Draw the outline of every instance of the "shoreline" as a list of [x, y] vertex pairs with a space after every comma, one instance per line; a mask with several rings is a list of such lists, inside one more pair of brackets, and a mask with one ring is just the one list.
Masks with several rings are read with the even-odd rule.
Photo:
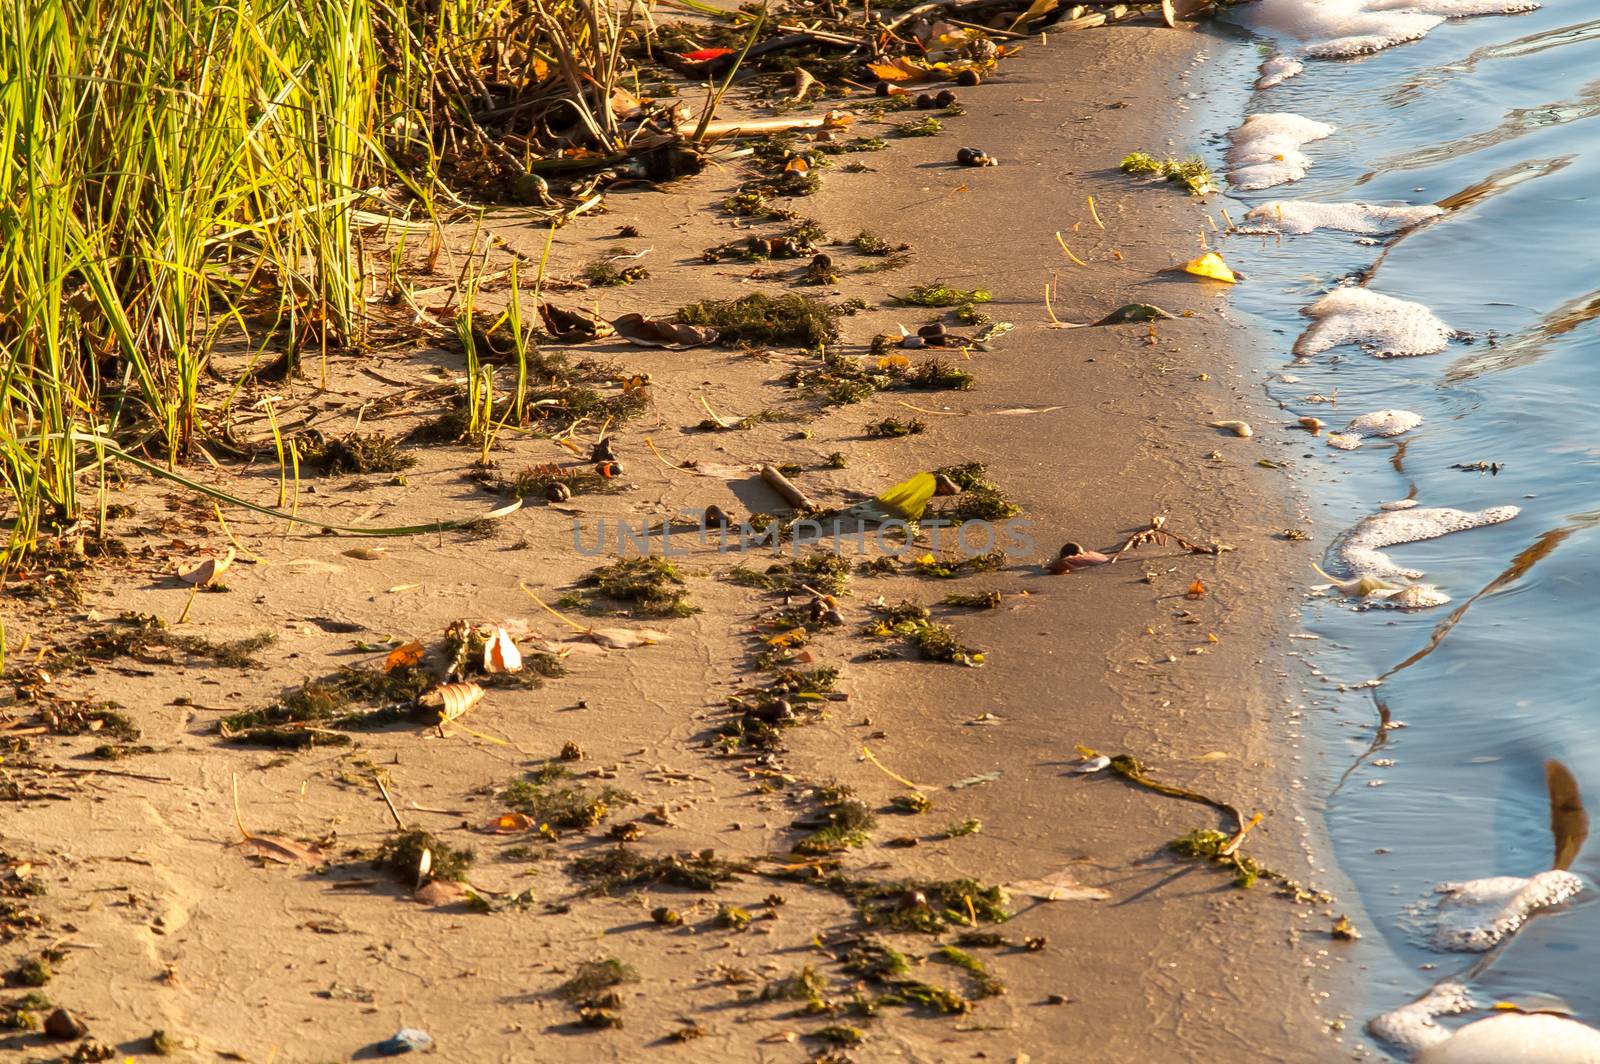
[[[943, 586], [908, 572], [854, 581], [846, 628], [814, 639], [806, 653], [842, 667], [847, 702], [811, 726], [789, 729], [782, 764], [708, 761], [702, 746], [729, 696], [746, 688], [752, 614], [773, 604], [711, 576], [729, 560], [694, 556], [690, 589], [704, 612], [665, 623], [666, 645], [572, 662], [570, 674], [529, 693], [493, 691], [470, 719], [512, 743], [419, 742], [411, 732], [375, 732], [355, 748], [286, 755], [215, 746], [213, 708], [248, 706], [349, 653], [314, 617], [425, 640], [458, 616], [541, 619], [517, 581], [558, 588], [597, 562], [572, 555], [565, 516], [528, 509], [490, 537], [399, 541], [382, 561], [351, 560], [348, 538], [282, 537], [268, 525], [233, 520], [234, 534], [269, 566], [235, 570], [233, 594], [198, 596], [190, 624], [233, 637], [275, 627], [274, 660], [244, 678], [207, 665], [169, 677], [97, 675], [76, 681], [83, 697], [117, 697], [165, 749], [134, 764], [175, 784], [102, 783], [86, 824], [61, 802], [19, 804], [7, 840], [52, 838], [50, 907], [105, 952], [64, 965], [50, 992], [121, 1042], [160, 1028], [253, 1056], [286, 1044], [292, 1058], [347, 1052], [404, 1024], [429, 1029], [448, 1058], [485, 1060], [535, 1046], [598, 1058], [798, 1059], [798, 1047], [769, 1036], [821, 1027], [790, 1004], [750, 1002], [737, 1022], [721, 1011], [814, 958], [849, 908], [802, 885], [763, 910], [771, 885], [755, 877], [703, 898], [654, 889], [609, 900], [577, 897], [561, 877], [564, 858], [602, 846], [601, 832], [521, 869], [485, 855], [501, 842], [458, 829], [492, 814], [494, 787], [570, 741], [585, 750], [576, 778], [617, 781], [667, 822], [648, 828], [641, 850], [780, 853], [826, 780], [846, 784], [875, 808], [899, 791], [890, 774], [923, 783], [936, 808], [917, 822], [880, 814], [878, 837], [840, 858], [851, 874], [1016, 884], [1063, 872], [1110, 899], [1018, 904], [999, 933], [1045, 946], [983, 955], [1009, 986], [957, 1022], [886, 1009], [869, 1024], [857, 1058], [938, 1060], [982, 1050], [1051, 1059], [1201, 1059], [1271, 1046], [1277, 1060], [1321, 1060], [1341, 1051], [1314, 996], [1338, 978], [1325, 970], [1332, 912], [1232, 887], [1226, 873], [1168, 858], [1166, 841], [1222, 822], [1212, 810], [1067, 770], [1076, 744], [1139, 757], [1155, 778], [1267, 813], [1245, 850], [1299, 880], [1307, 862], [1284, 742], [1271, 725], [1282, 683], [1262, 669], [1289, 622], [1280, 590], [1306, 548], [1274, 537], [1291, 522], [1250, 441], [1220, 434], [1210, 421], [1270, 416], [1213, 284], [1155, 274], [1195, 253], [1205, 204], [1115, 172], [1116, 158], [1176, 137], [1161, 112], [1201, 45], [1196, 32], [1115, 27], [1037, 42], [964, 99], [969, 111], [938, 137], [897, 140], [861, 174], [834, 174], [798, 206], [841, 239], [862, 228], [915, 245], [913, 264], [894, 272], [847, 276], [837, 293], [877, 305], [914, 282], [993, 290], [990, 314], [1017, 327], [971, 360], [973, 392], [884, 393], [802, 424], [762, 423], [743, 433], [681, 434], [703, 417], [696, 394], [722, 414], [762, 410], [791, 359], [761, 362], [716, 349], [604, 352], [655, 379], [652, 416], [615, 430], [633, 485], [628, 494], [584, 496], [586, 516], [670, 516], [689, 504], [756, 508], [751, 488], [682, 475], [652, 460], [641, 440], [708, 465], [804, 456], [807, 482], [827, 498], [884, 487], [916, 470], [979, 460], [1037, 524], [1037, 556]], [[389, 891], [332, 890], [316, 876], [253, 868], [231, 851], [226, 781], [237, 772], [251, 828], [370, 847], [391, 826], [368, 778], [381, 765], [409, 820], [478, 848], [485, 885], [508, 895], [530, 882], [540, 905], [525, 917], [424, 909]], [[700, 248], [741, 234], [704, 209], [735, 176], [710, 174], [659, 193], [613, 196], [610, 217], [561, 231], [553, 260], [572, 270], [605, 245], [610, 224], [640, 223], [659, 275], [632, 287], [551, 296], [565, 305], [599, 294], [609, 315], [752, 291], [735, 269], [689, 264]], [[853, 663], [854, 635], [870, 597], [931, 599], [981, 587], [1002, 590], [1007, 606], [950, 620], [988, 655], [982, 670], [912, 661]], [[547, 995], [583, 961], [615, 950], [639, 971], [618, 1030], [575, 1032], [567, 1006]], [[1105, 550], [1166, 509], [1175, 532], [1237, 548], [1214, 559], [1143, 547], [1113, 566], [1054, 578], [1038, 568], [1067, 539]], [[1047, 329], [1040, 291], [1055, 272], [1059, 319], [1091, 322], [1125, 302], [1151, 302], [1181, 317], [1155, 328]], [[426, 456], [410, 485], [448, 492], [453, 512], [487, 507], [460, 478], [465, 453]], [[126, 583], [91, 593], [92, 610], [176, 613], [181, 593]], [[437, 505], [327, 486], [308, 502], [397, 519]], [[927, 409], [925, 432], [905, 440], [863, 440], [861, 423], [906, 413], [899, 400]], [[895, 319], [913, 328], [924, 312], [901, 307], [844, 319], [851, 351]], [[881, 844], [900, 831], [931, 831], [968, 818], [983, 830], [899, 851]], [[717, 923], [726, 904], [776, 916], [739, 937]], [[33, 622], [40, 644], [94, 623], [86, 614]], [[972, 144], [1000, 158], [994, 170], [951, 166], [956, 146]], [[685, 1047], [658, 1046], [685, 1014], [705, 1033]], [[650, 923], [653, 905], [679, 905], [689, 926], [670, 932]], [[454, 357], [431, 351], [395, 360], [409, 374]], [[958, 969], [931, 963], [918, 976], [960, 986]], [[519, 439], [503, 464], [550, 457]], [[113, 910], [94, 899], [115, 887], [134, 900]], [[1077, 268], [1056, 247], [1056, 230], [1090, 266]], [[536, 257], [543, 232], [507, 236]], [[845, 471], [811, 466], [838, 446]], [[286, 940], [301, 951], [290, 968], [275, 953]], [[1092, 231], [1089, 194], [1107, 228]]]

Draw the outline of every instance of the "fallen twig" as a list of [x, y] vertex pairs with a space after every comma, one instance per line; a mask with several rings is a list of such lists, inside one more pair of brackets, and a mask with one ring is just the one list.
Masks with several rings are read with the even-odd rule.
[[1121, 546], [1110, 554], [1113, 565], [1123, 552], [1132, 548], [1152, 543], [1163, 546], [1174, 544], [1193, 554], [1218, 555], [1222, 549], [1217, 545], [1203, 546], [1194, 543], [1165, 527], [1167, 514], [1153, 516], [1148, 526], [1129, 535]]
[[797, 487], [774, 466], [768, 464], [761, 466], [760, 478], [798, 512], [815, 512], [821, 508]]

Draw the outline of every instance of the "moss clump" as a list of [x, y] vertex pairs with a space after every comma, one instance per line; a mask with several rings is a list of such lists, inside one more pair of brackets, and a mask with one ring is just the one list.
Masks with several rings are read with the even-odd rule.
[[738, 931], [743, 931], [747, 929], [753, 918], [750, 912], [740, 907], [729, 904], [721, 905], [715, 918], [716, 925], [721, 928]]
[[1180, 160], [1170, 158], [1160, 159], [1143, 152], [1133, 152], [1123, 158], [1119, 168], [1126, 173], [1142, 176], [1160, 175], [1195, 195], [1203, 195], [1218, 191], [1214, 176], [1201, 158], [1192, 155]]
[[895, 127], [898, 134], [905, 137], [913, 137], [936, 136], [942, 132], [942, 122], [937, 117], [927, 116], [920, 119], [901, 123]]
[[681, 308], [676, 319], [683, 324], [715, 327], [723, 342], [772, 343], [790, 343], [810, 348], [836, 342], [840, 334], [838, 320], [844, 309], [814, 298], [793, 294], [776, 296], [754, 293], [736, 299], [700, 302]]
[[631, 603], [630, 613], [635, 616], [666, 617], [683, 617], [699, 611], [688, 602], [684, 579], [675, 566], [663, 558], [651, 556], [623, 560], [598, 568], [583, 578], [582, 584], [594, 588], [599, 595], [612, 600]]
[[1002, 604], [1002, 594], [997, 590], [990, 591], [963, 593], [956, 592], [948, 594], [940, 601], [942, 605], [955, 608], [978, 609], [996, 609]]
[[952, 945], [942, 945], [934, 952], [933, 959], [961, 968], [972, 975], [980, 996], [994, 996], [1005, 993], [1005, 984], [991, 973], [982, 961], [968, 953]]
[[895, 796], [890, 799], [890, 807], [895, 812], [908, 815], [917, 815], [927, 812], [933, 805], [932, 801], [924, 794], [920, 792], [914, 792], [907, 794]]
[[642, 265], [624, 265], [615, 258], [594, 260], [583, 268], [583, 277], [591, 287], [625, 286], [648, 277], [649, 271]]
[[42, 987], [50, 983], [53, 977], [53, 971], [49, 956], [43, 954], [36, 956], [23, 958], [5, 977], [6, 984], [13, 986]]
[[844, 1047], [852, 1047], [862, 1045], [866, 1040], [866, 1035], [860, 1029], [853, 1026], [836, 1024], [820, 1028], [809, 1036], [833, 1045]]
[[974, 1006], [971, 1001], [950, 990], [921, 981], [905, 979], [893, 981], [891, 993], [879, 999], [880, 1004], [908, 1005], [928, 1009], [946, 1015], [959, 1015], [969, 1013]]
[[[385, 841], [373, 861], [374, 866], [403, 882], [430, 881], [434, 880], [463, 881], [467, 871], [475, 861], [475, 854], [469, 849], [458, 849], [441, 842], [424, 829], [414, 829], [399, 834]], [[426, 874], [419, 876], [425, 850], [429, 855], [429, 867]]]
[[739, 875], [750, 871], [749, 865], [717, 858], [710, 849], [693, 855], [689, 853], [654, 855], [644, 855], [623, 846], [604, 853], [579, 857], [568, 866], [575, 878], [590, 882], [593, 892], [611, 895], [653, 886], [672, 886], [703, 891], [715, 890], [718, 885], [738, 879]]
[[634, 968], [618, 958], [609, 957], [599, 960], [582, 962], [572, 976], [555, 988], [554, 993], [565, 1000], [578, 1004], [587, 1004], [599, 998], [604, 992], [625, 984], [637, 982], [640, 978]]
[[29, 1031], [39, 1030], [42, 1025], [42, 1016], [53, 1007], [51, 1001], [44, 994], [33, 991], [0, 1006], [0, 1030]]
[[631, 793], [607, 786], [597, 793], [592, 793], [582, 786], [573, 784], [556, 785], [535, 775], [526, 779], [512, 783], [497, 795], [498, 800], [510, 808], [524, 813], [543, 825], [560, 830], [585, 830], [595, 827], [610, 816], [613, 806], [633, 803], [635, 799]]
[[847, 952], [843, 959], [843, 966], [846, 972], [873, 982], [881, 982], [906, 973], [910, 970], [910, 964], [905, 955], [885, 944], [866, 937]]
[[981, 289], [963, 291], [938, 281], [927, 284], [915, 286], [905, 295], [895, 297], [899, 303], [929, 307], [952, 307], [967, 304], [980, 304], [989, 302], [992, 298], [991, 292]]
[[833, 452], [826, 458], [826, 464], [828, 468], [835, 469], [843, 469], [847, 467], [848, 463], [846, 455], [842, 452]]
[[982, 829], [982, 821], [977, 818], [967, 818], [960, 821], [954, 822], [946, 828], [942, 834], [944, 838], [950, 839], [972, 835], [980, 833]]
[[931, 358], [917, 365], [904, 375], [903, 382], [908, 387], [935, 390], [971, 390], [976, 382], [975, 377], [954, 364], [943, 359]]
[[416, 458], [401, 449], [396, 440], [380, 433], [351, 434], [340, 437], [315, 440], [304, 454], [304, 463], [326, 475], [389, 473], [400, 472], [415, 466]]
[[828, 987], [826, 978], [812, 965], [808, 964], [788, 976], [768, 982], [761, 992], [760, 999], [764, 1001], [777, 1000], [802, 1001], [806, 1003], [806, 1011], [816, 1015], [829, 1011], [826, 996]]
[[827, 805], [808, 818], [809, 823], [822, 822], [820, 826], [794, 843], [792, 847], [794, 852], [809, 855], [825, 855], [864, 845], [868, 839], [870, 830], [876, 825], [876, 818], [864, 803], [852, 798]]
[[920, 418], [905, 420], [892, 416], [881, 421], [867, 425], [864, 430], [866, 436], [873, 438], [896, 438], [923, 433], [926, 429], [926, 423]]

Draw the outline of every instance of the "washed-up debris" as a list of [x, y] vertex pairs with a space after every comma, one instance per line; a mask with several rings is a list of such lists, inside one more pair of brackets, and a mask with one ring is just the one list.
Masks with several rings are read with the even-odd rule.
[[990, 167], [998, 165], [998, 161], [992, 156], [982, 149], [969, 147], [961, 147], [956, 154], [956, 160], [959, 165], [974, 167]]
[[1067, 542], [1060, 550], [1057, 556], [1048, 567], [1048, 571], [1057, 575], [1072, 573], [1082, 569], [1111, 562], [1114, 558], [1100, 552], [1086, 549], [1075, 542]]
[[1326, 422], [1319, 418], [1310, 416], [1299, 417], [1297, 423], [1298, 427], [1306, 430], [1314, 436], [1319, 435], [1326, 426]]
[[1130, 303], [1118, 308], [1091, 325], [1100, 326], [1135, 323], [1144, 323], [1157, 320], [1174, 319], [1173, 315], [1154, 305], [1143, 303]]
[[1167, 514], [1152, 516], [1149, 525], [1130, 534], [1125, 540], [1110, 556], [1113, 563], [1127, 550], [1150, 544], [1162, 546], [1176, 545], [1192, 554], [1204, 554], [1217, 555], [1230, 548], [1223, 544], [1215, 543], [1209, 546], [1201, 546], [1166, 528]]
[[1229, 267], [1220, 254], [1214, 251], [1209, 251], [1172, 269], [1188, 274], [1206, 279], [1232, 284], [1242, 279], [1242, 275], [1238, 274]]
[[1234, 420], [1211, 421], [1210, 426], [1229, 432], [1236, 437], [1248, 438], [1253, 436], [1253, 430], [1249, 424], [1243, 421]]
[[539, 312], [546, 329], [552, 337], [568, 342], [579, 342], [604, 339], [615, 334], [615, 328], [596, 313], [579, 308], [564, 308], [546, 301], [539, 304]]
[[1374, 514], [1363, 519], [1336, 539], [1329, 552], [1329, 570], [1335, 574], [1366, 575], [1383, 578], [1421, 579], [1424, 573], [1398, 565], [1382, 552], [1382, 548], [1433, 539], [1448, 534], [1505, 522], [1517, 516], [1520, 510], [1517, 506], [1500, 506], [1474, 512], [1445, 508], [1411, 508]]
[[230, 568], [236, 556], [235, 550], [230, 546], [222, 556], [210, 556], [178, 572], [180, 581], [197, 588], [214, 586], [218, 578]]
[[374, 1044], [371, 1048], [376, 1055], [385, 1056], [401, 1055], [411, 1052], [428, 1052], [434, 1047], [434, 1040], [430, 1035], [418, 1028], [401, 1028], [392, 1036]]
[[720, 335], [718, 329], [701, 327], [661, 318], [648, 318], [638, 313], [630, 313], [613, 320], [610, 324], [615, 333], [630, 343], [638, 346], [683, 349], [715, 343]]
[[1474, 462], [1452, 464], [1450, 468], [1462, 471], [1471, 471], [1496, 475], [1505, 467], [1503, 463], [1481, 460]]
[[1120, 165], [1121, 171], [1137, 176], [1159, 176], [1186, 189], [1193, 195], [1200, 196], [1219, 191], [1213, 176], [1202, 159], [1197, 156], [1190, 156], [1180, 161], [1169, 158], [1160, 160], [1144, 152], [1133, 152], [1122, 159]]

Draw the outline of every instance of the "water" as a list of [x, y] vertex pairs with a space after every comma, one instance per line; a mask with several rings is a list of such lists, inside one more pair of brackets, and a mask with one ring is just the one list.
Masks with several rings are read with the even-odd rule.
[[[1411, 1000], [1441, 978], [1463, 977], [1478, 1001], [1558, 999], [1593, 1025], [1600, 1017], [1600, 844], [1582, 845], [1571, 812], [1565, 818], [1569, 867], [1586, 881], [1577, 899], [1542, 914], [1491, 955], [1447, 954], [1428, 947], [1411, 910], [1439, 881], [1536, 873], [1552, 867], [1555, 849], [1545, 763], [1559, 760], [1592, 806], [1600, 799], [1600, 598], [1600, 342], [1600, 120], [1600, 18], [1589, 0], [1551, 0], [1536, 12], [1447, 22], [1419, 41], [1347, 61], [1306, 60], [1304, 73], [1264, 92], [1249, 90], [1266, 46], [1220, 27], [1209, 108], [1218, 136], [1208, 155], [1220, 165], [1225, 133], [1245, 112], [1288, 111], [1338, 126], [1333, 136], [1304, 146], [1312, 166], [1297, 183], [1229, 197], [1231, 217], [1270, 199], [1443, 203], [1455, 209], [1419, 228], [1373, 245], [1331, 230], [1278, 239], [1232, 236], [1222, 246], [1229, 263], [1249, 276], [1233, 293], [1232, 306], [1280, 341], [1270, 371], [1300, 378], [1266, 386], [1288, 422], [1312, 414], [1339, 428], [1354, 415], [1387, 407], [1416, 411], [1426, 421], [1406, 436], [1343, 453], [1306, 434], [1266, 456], [1289, 462], [1313, 509], [1319, 535], [1306, 560], [1381, 502], [1414, 494], [1422, 505], [1476, 510], [1509, 503], [1523, 508], [1516, 520], [1390, 551], [1453, 597], [1452, 604], [1426, 611], [1354, 610], [1348, 600], [1310, 599], [1303, 626], [1321, 640], [1297, 643], [1316, 670], [1303, 711], [1323, 754], [1307, 788], [1323, 794], [1335, 856], [1356, 885], [1369, 924], [1356, 948], [1371, 977], [1361, 1019]], [[1288, 349], [1309, 321], [1297, 313], [1342, 280], [1354, 276], [1387, 295], [1418, 302], [1477, 339], [1425, 357], [1378, 360], [1345, 346], [1296, 364]], [[1479, 460], [1504, 464], [1496, 476], [1450, 468]], [[1338, 396], [1337, 406], [1303, 402], [1316, 393]], [[1379, 732], [1380, 713], [1405, 727]], [[1337, 688], [1383, 677], [1378, 687]], [[1229, 16], [1243, 25], [1249, 4]]]

